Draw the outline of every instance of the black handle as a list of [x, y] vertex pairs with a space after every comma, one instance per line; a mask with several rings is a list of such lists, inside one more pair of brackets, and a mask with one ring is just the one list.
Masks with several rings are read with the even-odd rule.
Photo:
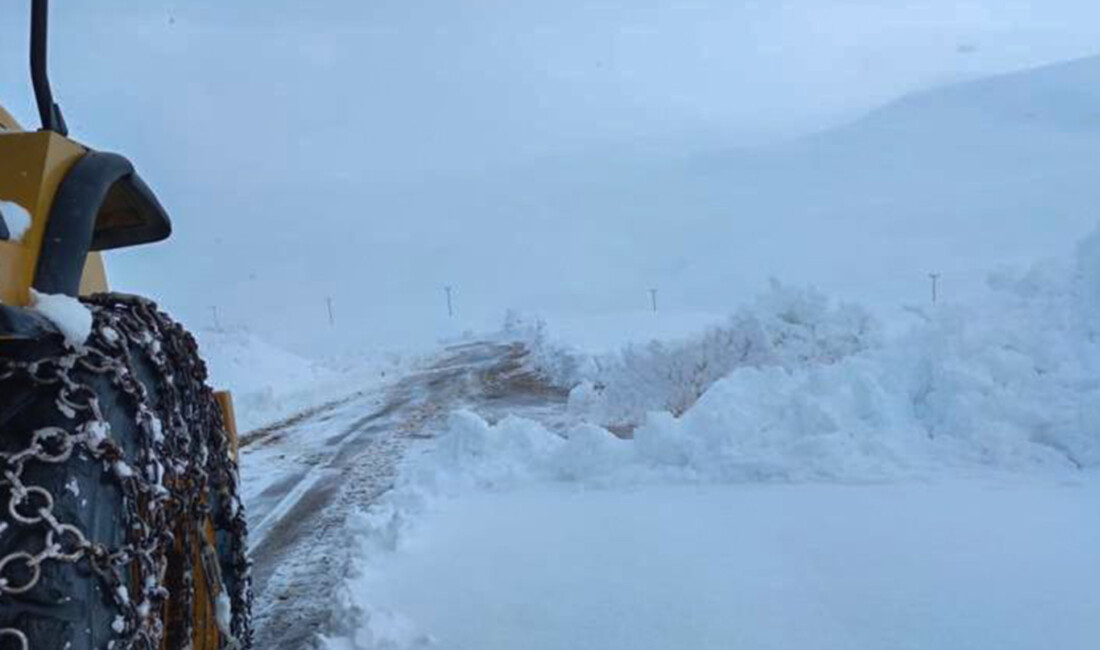
[[47, 71], [48, 0], [32, 0], [30, 57], [31, 61], [31, 76], [43, 130], [53, 131], [65, 136], [69, 133], [59, 106], [54, 101]]

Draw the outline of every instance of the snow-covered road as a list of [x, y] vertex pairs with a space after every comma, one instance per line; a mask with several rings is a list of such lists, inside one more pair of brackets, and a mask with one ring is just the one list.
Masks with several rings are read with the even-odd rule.
[[327, 630], [332, 613], [332, 592], [347, 577], [351, 558], [355, 555], [347, 525], [348, 515], [369, 505], [393, 484], [397, 463], [408, 440], [432, 434], [432, 425], [456, 408], [474, 408], [491, 420], [515, 411], [551, 425], [564, 411], [565, 393], [539, 383], [523, 365], [525, 349], [517, 344], [480, 342], [448, 347], [433, 362], [386, 387], [359, 393], [307, 410], [284, 421], [247, 434], [242, 439], [242, 477], [244, 500], [249, 513], [255, 594], [256, 648], [292, 650], [307, 647], [317, 633]]

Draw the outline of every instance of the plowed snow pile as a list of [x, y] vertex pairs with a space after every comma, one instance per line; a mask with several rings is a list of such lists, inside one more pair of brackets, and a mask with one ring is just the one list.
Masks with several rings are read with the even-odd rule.
[[[563, 436], [534, 421], [513, 417], [491, 425], [472, 411], [455, 412], [437, 439], [414, 449], [394, 490], [362, 518], [363, 569], [343, 594], [348, 633], [330, 647], [592, 648], [743, 647], [801, 648], [964, 647], [982, 648], [1089, 647], [1100, 635], [1092, 610], [1100, 603], [1089, 585], [1100, 570], [1100, 532], [1088, 510], [1100, 493], [1100, 231], [1082, 242], [1069, 259], [993, 276], [983, 302], [916, 310], [910, 331], [883, 340], [867, 316], [809, 293], [777, 287], [721, 330], [675, 344], [657, 344], [600, 360], [571, 357], [541, 341], [540, 363], [577, 383], [569, 404], [577, 423]], [[620, 439], [599, 424], [633, 420], [633, 439]], [[662, 399], [683, 394], [679, 415]], [[700, 370], [715, 366], [729, 370], [720, 379]], [[652, 407], [643, 417], [633, 416], [639, 404]], [[860, 484], [827, 488], [820, 481]]]
[[270, 423], [326, 401], [343, 397], [353, 390], [365, 390], [384, 379], [387, 373], [393, 374], [406, 360], [406, 355], [377, 352], [343, 356], [336, 361], [322, 362], [303, 357], [269, 343], [247, 329], [239, 328], [204, 329], [196, 333], [210, 376], [210, 381], [215, 388], [232, 390], [238, 427], [242, 433]]

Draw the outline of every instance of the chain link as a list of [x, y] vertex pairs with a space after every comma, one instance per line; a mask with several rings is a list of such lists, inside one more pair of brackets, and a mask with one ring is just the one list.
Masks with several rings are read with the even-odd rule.
[[[14, 526], [40, 532], [42, 544], [34, 549], [22, 548], [0, 558], [0, 602], [31, 592], [40, 583], [46, 562], [81, 564], [91, 569], [117, 610], [111, 649], [159, 649], [166, 634], [189, 643], [193, 635], [191, 615], [170, 622], [179, 628], [168, 631], [163, 617], [169, 595], [178, 611], [191, 612], [195, 600], [192, 557], [219, 558], [218, 551], [201, 531], [210, 517], [216, 530], [229, 532], [225, 567], [205, 567], [210, 594], [228, 592], [233, 616], [228, 630], [223, 630], [222, 648], [251, 648], [251, 590], [246, 549], [246, 527], [237, 488], [237, 466], [231, 456], [221, 412], [205, 382], [206, 372], [192, 336], [143, 298], [106, 294], [84, 299], [94, 316], [93, 333], [83, 348], [32, 361], [0, 360], [0, 391], [7, 382], [31, 384], [35, 391], [53, 391], [58, 410], [70, 426], [46, 426], [34, 431], [25, 449], [0, 452], [0, 488], [8, 488], [7, 522], [0, 520], [0, 539]], [[78, 452], [99, 463], [103, 476], [121, 490], [123, 544], [113, 548], [93, 540], [75, 524], [60, 520], [54, 504], [63, 497], [28, 481], [25, 470], [33, 464], [63, 466]], [[110, 426], [88, 377], [105, 376], [131, 409], [138, 432], [135, 452], [128, 454], [111, 435]], [[182, 566], [183, 587], [170, 595], [164, 585], [170, 557]], [[0, 643], [13, 641], [19, 650], [30, 650], [28, 634], [13, 627], [0, 628]], [[153, 387], [140, 381], [135, 356], [139, 354], [154, 370]], [[221, 580], [223, 573], [236, 578], [227, 585]]]

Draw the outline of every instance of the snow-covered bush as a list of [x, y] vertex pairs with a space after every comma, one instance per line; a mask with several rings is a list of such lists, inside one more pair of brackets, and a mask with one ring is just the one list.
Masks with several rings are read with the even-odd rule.
[[881, 328], [871, 314], [858, 305], [843, 303], [834, 306], [826, 296], [813, 288], [793, 287], [772, 279], [770, 290], [759, 296], [750, 314], [760, 320], [768, 341], [780, 364], [788, 368], [817, 363], [832, 363], [880, 343]]
[[525, 363], [541, 377], [543, 381], [552, 386], [568, 389], [577, 385], [592, 373], [592, 361], [588, 356], [552, 339], [545, 321], [540, 318], [526, 317], [519, 312], [511, 309], [506, 312], [501, 332], [508, 338], [521, 341], [529, 352]]
[[773, 280], [769, 291], [758, 298], [753, 305], [740, 309], [724, 324], [687, 339], [671, 342], [654, 341], [642, 346], [629, 346], [617, 353], [593, 360], [596, 371], [574, 388], [570, 398], [570, 408], [574, 413], [611, 425], [631, 425], [640, 423], [648, 411], [666, 411], [678, 416], [684, 413], [716, 382], [738, 368], [776, 366], [787, 368], [832, 363], [872, 346], [878, 341], [879, 327], [866, 311], [853, 305], [832, 305], [826, 297], [812, 289], [791, 288]]

